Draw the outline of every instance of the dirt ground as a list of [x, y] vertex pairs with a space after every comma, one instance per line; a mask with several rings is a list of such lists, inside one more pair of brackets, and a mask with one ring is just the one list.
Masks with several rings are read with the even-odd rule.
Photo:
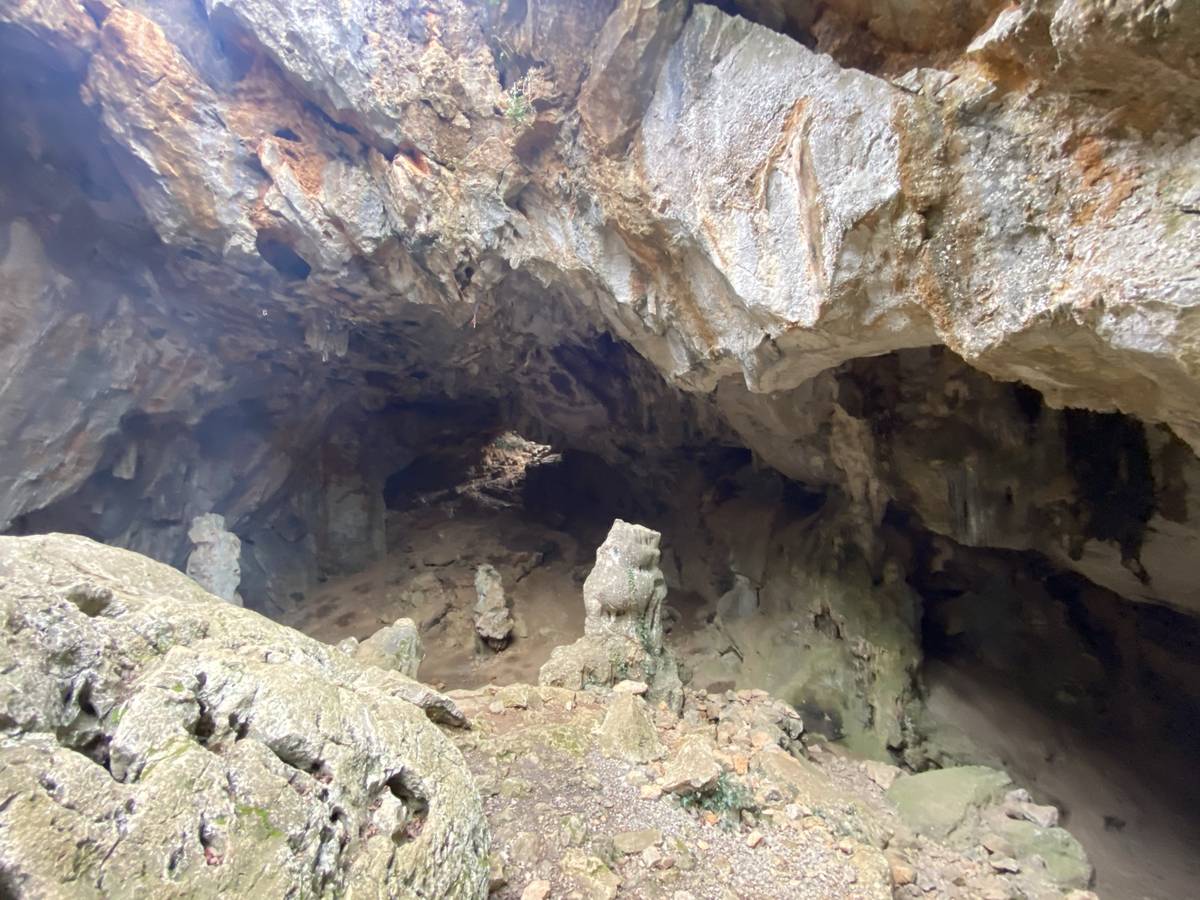
[[[448, 688], [468, 688], [490, 683], [537, 682], [537, 672], [555, 646], [572, 641], [582, 633], [584, 614], [580, 588], [591, 564], [590, 555], [570, 535], [528, 522], [517, 510], [475, 511], [435, 506], [389, 514], [389, 555], [365, 572], [330, 580], [317, 590], [288, 624], [331, 644], [351, 636], [362, 640], [401, 617], [412, 618], [421, 628], [425, 656], [418, 676], [423, 682]], [[494, 566], [501, 575], [515, 624], [513, 642], [501, 653], [477, 646], [471, 611], [476, 599], [474, 581], [476, 568], [485, 562]]]

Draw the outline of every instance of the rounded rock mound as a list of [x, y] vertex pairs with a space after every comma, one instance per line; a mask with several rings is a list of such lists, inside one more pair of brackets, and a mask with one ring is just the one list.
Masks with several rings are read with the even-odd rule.
[[487, 891], [489, 837], [481, 802], [459, 752], [429, 719], [456, 717], [453, 703], [396, 672], [360, 666], [326, 645], [210, 595], [182, 573], [139, 555], [73, 535], [0, 538], [0, 895], [52, 897], [234, 896], [484, 897]]

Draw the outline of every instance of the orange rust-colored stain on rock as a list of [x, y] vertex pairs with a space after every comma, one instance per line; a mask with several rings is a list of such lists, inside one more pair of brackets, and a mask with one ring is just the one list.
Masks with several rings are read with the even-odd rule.
[[771, 173], [785, 154], [795, 153], [794, 141], [798, 139], [803, 140], [802, 130], [807, 118], [807, 112], [810, 101], [808, 97], [801, 97], [794, 102], [786, 114], [780, 128], [779, 135], [761, 163], [750, 176], [755, 186], [755, 202], [760, 206], [765, 206], [766, 187]]
[[129, 80], [140, 83], [146, 89], [154, 90], [164, 83], [178, 94], [177, 98], [185, 103], [180, 113], [192, 114], [191, 99], [200, 82], [156, 23], [130, 10], [118, 7], [105, 19], [101, 34], [101, 51], [105, 56], [107, 65], [124, 73]]
[[105, 18], [99, 50], [93, 58], [84, 92], [85, 99], [100, 101], [108, 118], [119, 123], [122, 129], [135, 134], [143, 147], [149, 150], [155, 177], [186, 212], [191, 227], [198, 231], [216, 231], [220, 228], [211, 187], [206, 183], [205, 172], [212, 162], [203, 157], [199, 134], [210, 126], [203, 119], [203, 109], [214, 104], [216, 98], [155, 23], [133, 11], [117, 7]]
[[669, 287], [672, 301], [671, 310], [686, 331], [696, 335], [705, 347], [712, 348], [718, 347], [718, 337], [713, 330], [708, 317], [700, 309], [690, 287], [691, 282], [678, 259], [670, 253], [661, 249], [671, 246], [666, 234], [648, 235], [644, 242], [617, 225], [616, 229], [627, 249], [637, 262], [642, 270], [659, 274], [659, 283]]
[[1083, 136], [1071, 152], [1071, 157], [1078, 168], [1084, 185], [1098, 190], [1106, 181], [1108, 186], [1107, 196], [1102, 199], [1098, 197], [1087, 203], [1074, 217], [1074, 224], [1083, 225], [1095, 218], [1105, 222], [1114, 215], [1122, 203], [1138, 189], [1139, 181], [1137, 173], [1119, 168], [1106, 160], [1104, 142], [1093, 136]]
[[428, 160], [420, 149], [410, 144], [403, 144], [397, 150], [396, 159], [402, 162], [412, 172], [427, 177], [431, 171]]
[[323, 170], [328, 160], [321, 154], [312, 152], [307, 149], [308, 145], [276, 138], [267, 138], [288, 161], [288, 166], [303, 190], [309, 195], [318, 196], [323, 188]]

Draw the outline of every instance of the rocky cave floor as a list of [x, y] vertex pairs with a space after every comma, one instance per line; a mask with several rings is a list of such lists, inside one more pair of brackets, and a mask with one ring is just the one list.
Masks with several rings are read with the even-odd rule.
[[[497, 897], [895, 897], [1031, 898], [1070, 896], [1071, 854], [1049, 861], [1060, 881], [1017, 859], [1003, 828], [1016, 821], [997, 804], [959, 808], [954, 841], [940, 842], [905, 828], [884, 791], [902, 770], [862, 759], [811, 731], [782, 754], [767, 710], [768, 694], [732, 680], [701, 680], [716, 654], [709, 625], [717, 611], [692, 594], [673, 591], [665, 606], [666, 640], [694, 673], [681, 716], [660, 705], [651, 714], [661, 747], [651, 754], [603, 752], [597, 738], [614, 695], [532, 686], [554, 647], [568, 644], [584, 631], [581, 588], [610, 520], [583, 507], [566, 514], [524, 509], [521, 491], [528, 470], [558, 459], [545, 448], [510, 434], [493, 443], [461, 483], [413, 495], [387, 513], [388, 554], [365, 571], [327, 579], [282, 621], [328, 644], [364, 639], [403, 616], [417, 622], [425, 654], [417, 677], [454, 697], [471, 721], [471, 730], [445, 729], [462, 750], [483, 794], [494, 841], [493, 888]], [[1193, 850], [1200, 838], [1185, 780], [1154, 782], [1154, 773], [1187, 772], [1186, 761], [1152, 747], [1104, 744], [1032, 708], [1021, 696], [963, 661], [941, 660], [926, 667], [927, 706], [938, 726], [972, 739], [981, 761], [1005, 769], [1039, 801], [1060, 807], [1063, 825], [1084, 845], [1097, 872], [1092, 886], [1101, 897], [1160, 900], [1190, 896], [1200, 874]], [[723, 771], [734, 774], [732, 809], [691, 809], [661, 788], [668, 761], [688, 734], [703, 734]], [[475, 574], [481, 564], [493, 565], [501, 577], [514, 624], [512, 642], [498, 652], [479, 641], [474, 628]], [[553, 505], [566, 509], [578, 498], [558, 497]]]

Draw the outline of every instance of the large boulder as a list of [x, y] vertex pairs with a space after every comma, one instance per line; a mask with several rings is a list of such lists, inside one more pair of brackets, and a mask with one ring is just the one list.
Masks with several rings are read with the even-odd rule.
[[145, 896], [329, 896], [484, 897], [487, 892], [489, 836], [479, 797], [457, 749], [429, 722], [429, 715], [458, 716], [451, 701], [393, 671], [359, 666], [334, 649], [206, 593], [182, 573], [133, 553], [74, 536], [0, 537], [0, 785], [0, 864], [6, 893], [38, 897]]
[[1005, 772], [982, 766], [962, 766], [926, 772], [897, 779], [887, 792], [888, 799], [895, 804], [904, 822], [915, 831], [937, 839], [948, 838], [969, 823], [972, 816], [982, 808], [1001, 798], [1012, 783]]
[[628, 678], [643, 681], [648, 685], [648, 696], [655, 701], [664, 701], [677, 710], [682, 704], [681, 684], [676, 661], [663, 643], [662, 610], [667, 591], [664, 576], [659, 566], [661, 534], [646, 527], [617, 519], [596, 554], [596, 563], [584, 583], [585, 635], [571, 645], [556, 647], [539, 674], [539, 683], [578, 690], [590, 687], [608, 687]]

